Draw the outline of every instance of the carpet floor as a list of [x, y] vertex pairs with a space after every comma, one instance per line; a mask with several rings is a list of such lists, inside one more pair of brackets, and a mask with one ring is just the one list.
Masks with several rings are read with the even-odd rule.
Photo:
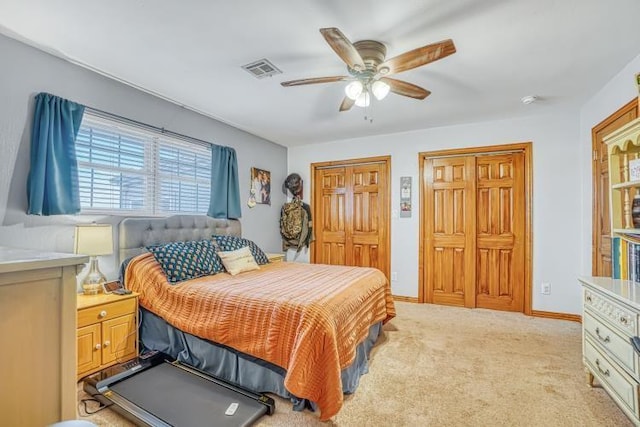
[[[316, 413], [292, 411], [290, 403], [275, 396], [276, 414], [261, 418], [257, 426], [488, 426], [632, 426], [630, 422], [601, 387], [588, 388], [582, 363], [581, 342], [581, 325], [575, 322], [529, 317], [516, 313], [397, 302], [397, 317], [387, 324], [377, 346], [372, 351], [369, 373], [361, 377], [360, 386], [354, 395], [346, 396], [342, 410], [330, 422], [320, 423]], [[85, 419], [101, 426], [128, 426], [132, 425], [110, 410], [106, 409]], [[88, 397], [78, 385], [78, 398]]]

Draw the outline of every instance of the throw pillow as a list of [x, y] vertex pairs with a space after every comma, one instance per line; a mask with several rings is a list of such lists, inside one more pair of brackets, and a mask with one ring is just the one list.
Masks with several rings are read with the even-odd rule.
[[217, 273], [223, 271], [223, 267], [220, 259], [211, 241], [207, 240], [199, 241], [175, 242], [163, 245], [148, 246], [146, 249], [151, 252], [164, 271], [168, 281], [173, 284], [186, 280]]
[[256, 270], [260, 268], [256, 262], [248, 246], [246, 246], [240, 249], [232, 251], [218, 253], [226, 270], [233, 276], [246, 271]]
[[221, 251], [233, 251], [248, 246], [257, 264], [262, 265], [268, 264], [268, 259], [265, 253], [251, 240], [233, 236], [212, 235]]

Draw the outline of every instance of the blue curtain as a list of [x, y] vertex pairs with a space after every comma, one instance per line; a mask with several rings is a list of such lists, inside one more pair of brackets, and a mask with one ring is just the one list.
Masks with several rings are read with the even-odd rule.
[[212, 161], [211, 184], [210, 206], [207, 215], [214, 218], [222, 218], [237, 219], [241, 217], [238, 171], [236, 153], [234, 149], [230, 147], [225, 147], [216, 145], [212, 145]]
[[78, 186], [78, 172], [75, 145], [75, 140], [81, 123], [84, 110], [84, 106], [46, 93], [39, 93], [35, 99], [35, 107], [31, 139], [30, 169], [27, 182], [28, 214], [41, 215], [72, 214], [80, 212], [80, 202]]

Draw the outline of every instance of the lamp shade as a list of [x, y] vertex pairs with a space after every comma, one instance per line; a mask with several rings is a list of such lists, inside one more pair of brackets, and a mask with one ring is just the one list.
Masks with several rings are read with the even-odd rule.
[[355, 101], [355, 105], [359, 107], [368, 107], [370, 103], [370, 95], [368, 91], [363, 91], [358, 97]]
[[113, 248], [112, 225], [108, 224], [87, 224], [85, 225], [76, 225], [75, 234], [74, 253], [94, 256], [105, 255], [109, 255], [113, 253]]
[[371, 89], [372, 89], [373, 95], [377, 98], [375, 99], [381, 100], [386, 97], [390, 90], [390, 86], [384, 82], [379, 80], [374, 82]]
[[353, 100], [355, 100], [359, 97], [363, 90], [363, 85], [360, 81], [356, 80], [351, 82], [345, 87], [345, 93], [347, 97]]

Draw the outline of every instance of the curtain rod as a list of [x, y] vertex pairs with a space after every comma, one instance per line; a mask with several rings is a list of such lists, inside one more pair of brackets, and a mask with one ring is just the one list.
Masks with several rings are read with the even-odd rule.
[[105, 118], [115, 119], [122, 122], [139, 127], [156, 132], [189, 142], [194, 142], [208, 146], [219, 145], [208, 141], [175, 132], [167, 130], [163, 128], [151, 125], [132, 119], [108, 112], [89, 106], [85, 106], [85, 110], [95, 115], [101, 116]]

